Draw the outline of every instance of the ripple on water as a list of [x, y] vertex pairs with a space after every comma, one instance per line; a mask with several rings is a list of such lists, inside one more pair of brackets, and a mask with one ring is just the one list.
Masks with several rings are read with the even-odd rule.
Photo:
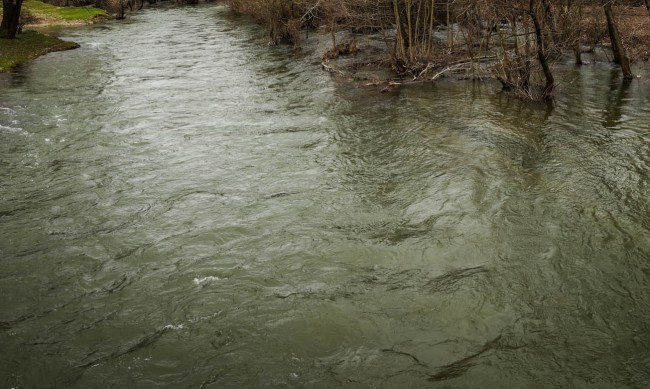
[[557, 70], [566, 81], [554, 105], [542, 106], [515, 101], [489, 83], [441, 81], [378, 95], [374, 90], [350, 89], [318, 69], [318, 61], [285, 48], [267, 48], [263, 31], [217, 4], [192, 7], [152, 7], [122, 23], [76, 29], [69, 34], [83, 44], [79, 50], [44, 58], [0, 79], [0, 264], [0, 343], [0, 375], [10, 387], [117, 387], [145, 385], [153, 387], [395, 387], [528, 388], [543, 382], [548, 387], [641, 387], [648, 381], [647, 358], [650, 329], [647, 261], [650, 243], [648, 101], [648, 91], [640, 81], [623, 86], [607, 64]]

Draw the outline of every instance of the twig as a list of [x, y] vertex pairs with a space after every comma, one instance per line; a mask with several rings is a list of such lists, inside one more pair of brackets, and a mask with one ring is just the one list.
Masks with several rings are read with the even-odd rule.
[[304, 13], [300, 20], [301, 23], [305, 21], [309, 16], [314, 17], [313, 11], [320, 5], [321, 0], [318, 0], [315, 4]]

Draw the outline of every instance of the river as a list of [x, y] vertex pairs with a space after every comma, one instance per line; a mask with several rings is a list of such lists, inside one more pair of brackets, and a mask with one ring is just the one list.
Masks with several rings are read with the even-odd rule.
[[264, 46], [264, 31], [220, 5], [147, 9], [125, 21], [68, 30], [63, 37], [81, 43], [79, 50], [49, 54], [0, 78], [0, 386], [7, 388], [644, 388], [650, 381], [650, 94], [645, 76], [623, 85], [618, 70], [607, 63], [560, 69], [560, 89], [553, 105], [530, 104], [510, 98], [491, 83], [446, 80], [382, 93], [341, 83], [304, 55]]

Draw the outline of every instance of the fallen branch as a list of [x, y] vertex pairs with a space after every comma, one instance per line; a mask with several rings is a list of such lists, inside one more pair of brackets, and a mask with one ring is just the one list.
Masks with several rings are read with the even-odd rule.
[[471, 62], [463, 62], [448, 67], [435, 74], [430, 80], [431, 81], [435, 80], [442, 75], [447, 72], [457, 70], [469, 64], [471, 64]]
[[321, 62], [321, 66], [323, 70], [332, 73], [339, 73], [339, 74], [343, 75], [345, 74], [341, 71], [333, 67], [328, 65], [324, 62]]
[[[442, 71], [438, 73], [432, 78], [429, 80], [434, 80], [446, 72], [456, 70], [460, 68], [465, 65], [496, 59], [498, 57], [496, 56], [486, 56], [473, 59], [464, 59], [451, 62], [449, 66]], [[416, 76], [413, 77], [413, 81], [421, 80], [424, 75], [436, 64], [429, 62], [425, 68]]]
[[416, 76], [412, 79], [414, 80], [422, 78], [423, 75], [427, 73], [430, 68], [433, 65], [430, 61], [425, 68]]

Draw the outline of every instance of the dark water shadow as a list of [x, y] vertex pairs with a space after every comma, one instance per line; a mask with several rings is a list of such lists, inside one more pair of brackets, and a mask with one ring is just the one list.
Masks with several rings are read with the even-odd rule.
[[602, 125], [606, 128], [618, 128], [623, 122], [623, 112], [630, 95], [631, 80], [624, 79], [620, 80], [619, 72], [615, 69], [610, 70], [609, 88], [609, 92], [607, 95], [606, 106], [603, 112], [603, 118]]

